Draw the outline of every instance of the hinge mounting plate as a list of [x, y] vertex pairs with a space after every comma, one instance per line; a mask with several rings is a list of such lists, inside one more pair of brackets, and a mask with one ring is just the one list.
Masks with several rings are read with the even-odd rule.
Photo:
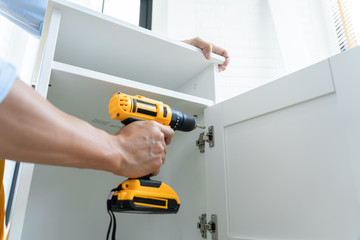
[[201, 214], [203, 215], [199, 216], [199, 222], [197, 223], [197, 227], [200, 231], [202, 238], [206, 239], [207, 237], [207, 232], [208, 230], [211, 235], [211, 239], [214, 240], [218, 240], [217, 221], [217, 216], [216, 214], [212, 214], [211, 216], [211, 220], [207, 223], [206, 214]]
[[200, 133], [198, 140], [196, 140], [196, 146], [198, 146], [200, 153], [204, 153], [205, 151], [205, 142], [207, 142], [209, 143], [209, 147], [211, 148], [215, 146], [214, 137], [214, 128], [215, 127], [212, 126], [208, 127], [208, 132], [206, 133], [204, 132]]

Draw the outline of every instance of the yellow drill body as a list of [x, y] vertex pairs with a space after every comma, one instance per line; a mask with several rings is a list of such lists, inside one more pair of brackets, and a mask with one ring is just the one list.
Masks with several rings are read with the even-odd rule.
[[[117, 189], [113, 189], [110, 197], [107, 202], [108, 211], [136, 213], [177, 213], [180, 206], [180, 201], [175, 191], [170, 187], [164, 183], [150, 179], [148, 175], [144, 177], [135, 179], [129, 179], [118, 185]], [[139, 95], [131, 96], [117, 91], [110, 100], [109, 105], [109, 111], [111, 118], [119, 120], [125, 125], [137, 120], [152, 120], [176, 130], [185, 131], [191, 131], [198, 127], [194, 116], [182, 112], [159, 101], [148, 98]]]
[[109, 105], [109, 111], [111, 118], [119, 120], [126, 125], [134, 121], [141, 120], [152, 120], [164, 125], [170, 127], [175, 130], [186, 131], [191, 131], [197, 127], [196, 123], [196, 119], [191, 115], [182, 112], [176, 109], [169, 107], [169, 105], [165, 104], [160, 101], [155, 100], [138, 95], [132, 96], [120, 92], [116, 92], [110, 100]]
[[129, 121], [129, 123], [133, 121], [140, 120], [152, 120], [157, 122], [166, 126], [170, 126], [171, 118], [171, 108], [167, 105], [155, 100], [138, 95], [132, 96], [122, 93], [116, 93], [111, 99], [109, 105], [109, 112], [112, 119], [116, 119], [122, 121]]

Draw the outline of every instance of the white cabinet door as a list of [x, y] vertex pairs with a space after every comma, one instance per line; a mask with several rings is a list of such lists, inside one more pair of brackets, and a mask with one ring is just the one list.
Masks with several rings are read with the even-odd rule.
[[229, 100], [205, 110], [206, 126], [214, 126], [215, 134], [215, 148], [206, 148], [207, 172], [207, 214], [218, 214], [219, 239], [257, 239], [317, 239], [360, 239], [360, 210], [358, 190], [360, 163], [359, 145], [360, 131], [358, 104], [360, 100], [360, 70], [356, 65], [360, 60], [360, 48], [322, 62]]

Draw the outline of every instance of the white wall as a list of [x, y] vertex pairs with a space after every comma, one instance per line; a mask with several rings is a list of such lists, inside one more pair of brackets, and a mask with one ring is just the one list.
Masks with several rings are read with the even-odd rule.
[[220, 87], [220, 101], [248, 90], [272, 80], [284, 74], [282, 61], [277, 38], [267, 2], [262, 0], [244, 0], [240, 1], [232, 0], [223, 1], [211, 0], [188, 0], [178, 1], [154, 0], [153, 25], [153, 30], [176, 39], [183, 39], [192, 38], [198, 36], [224, 48], [230, 53], [230, 64], [227, 70], [219, 75]]
[[225, 48], [230, 53], [230, 64], [227, 70], [220, 74], [220, 101], [249, 90], [282, 76], [314, 63], [335, 53], [336, 43], [330, 24], [329, 13], [326, 0], [311, 1], [307, 0], [186, 0], [179, 1], [173, 0], [154, 0], [153, 19], [153, 30], [176, 39], [184, 39], [199, 36], [205, 39]]
[[339, 49], [332, 21], [330, 8], [327, 0], [320, 0], [316, 1], [308, 0], [268, 0], [279, 42], [281, 53], [283, 60], [286, 73], [290, 73], [301, 69], [305, 67], [320, 61], [339, 52]]
[[360, 5], [360, 1], [356, 0], [348, 0], [348, 9], [350, 13], [351, 17], [352, 23], [356, 37], [357, 43], [358, 46], [360, 42]]

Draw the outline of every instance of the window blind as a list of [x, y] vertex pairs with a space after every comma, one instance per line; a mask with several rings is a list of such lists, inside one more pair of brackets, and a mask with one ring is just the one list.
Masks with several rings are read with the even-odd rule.
[[341, 51], [345, 51], [356, 46], [357, 46], [355, 35], [353, 27], [351, 18], [346, 0], [330, 0], [332, 7], [332, 14], [336, 31], [336, 33], [339, 45]]

